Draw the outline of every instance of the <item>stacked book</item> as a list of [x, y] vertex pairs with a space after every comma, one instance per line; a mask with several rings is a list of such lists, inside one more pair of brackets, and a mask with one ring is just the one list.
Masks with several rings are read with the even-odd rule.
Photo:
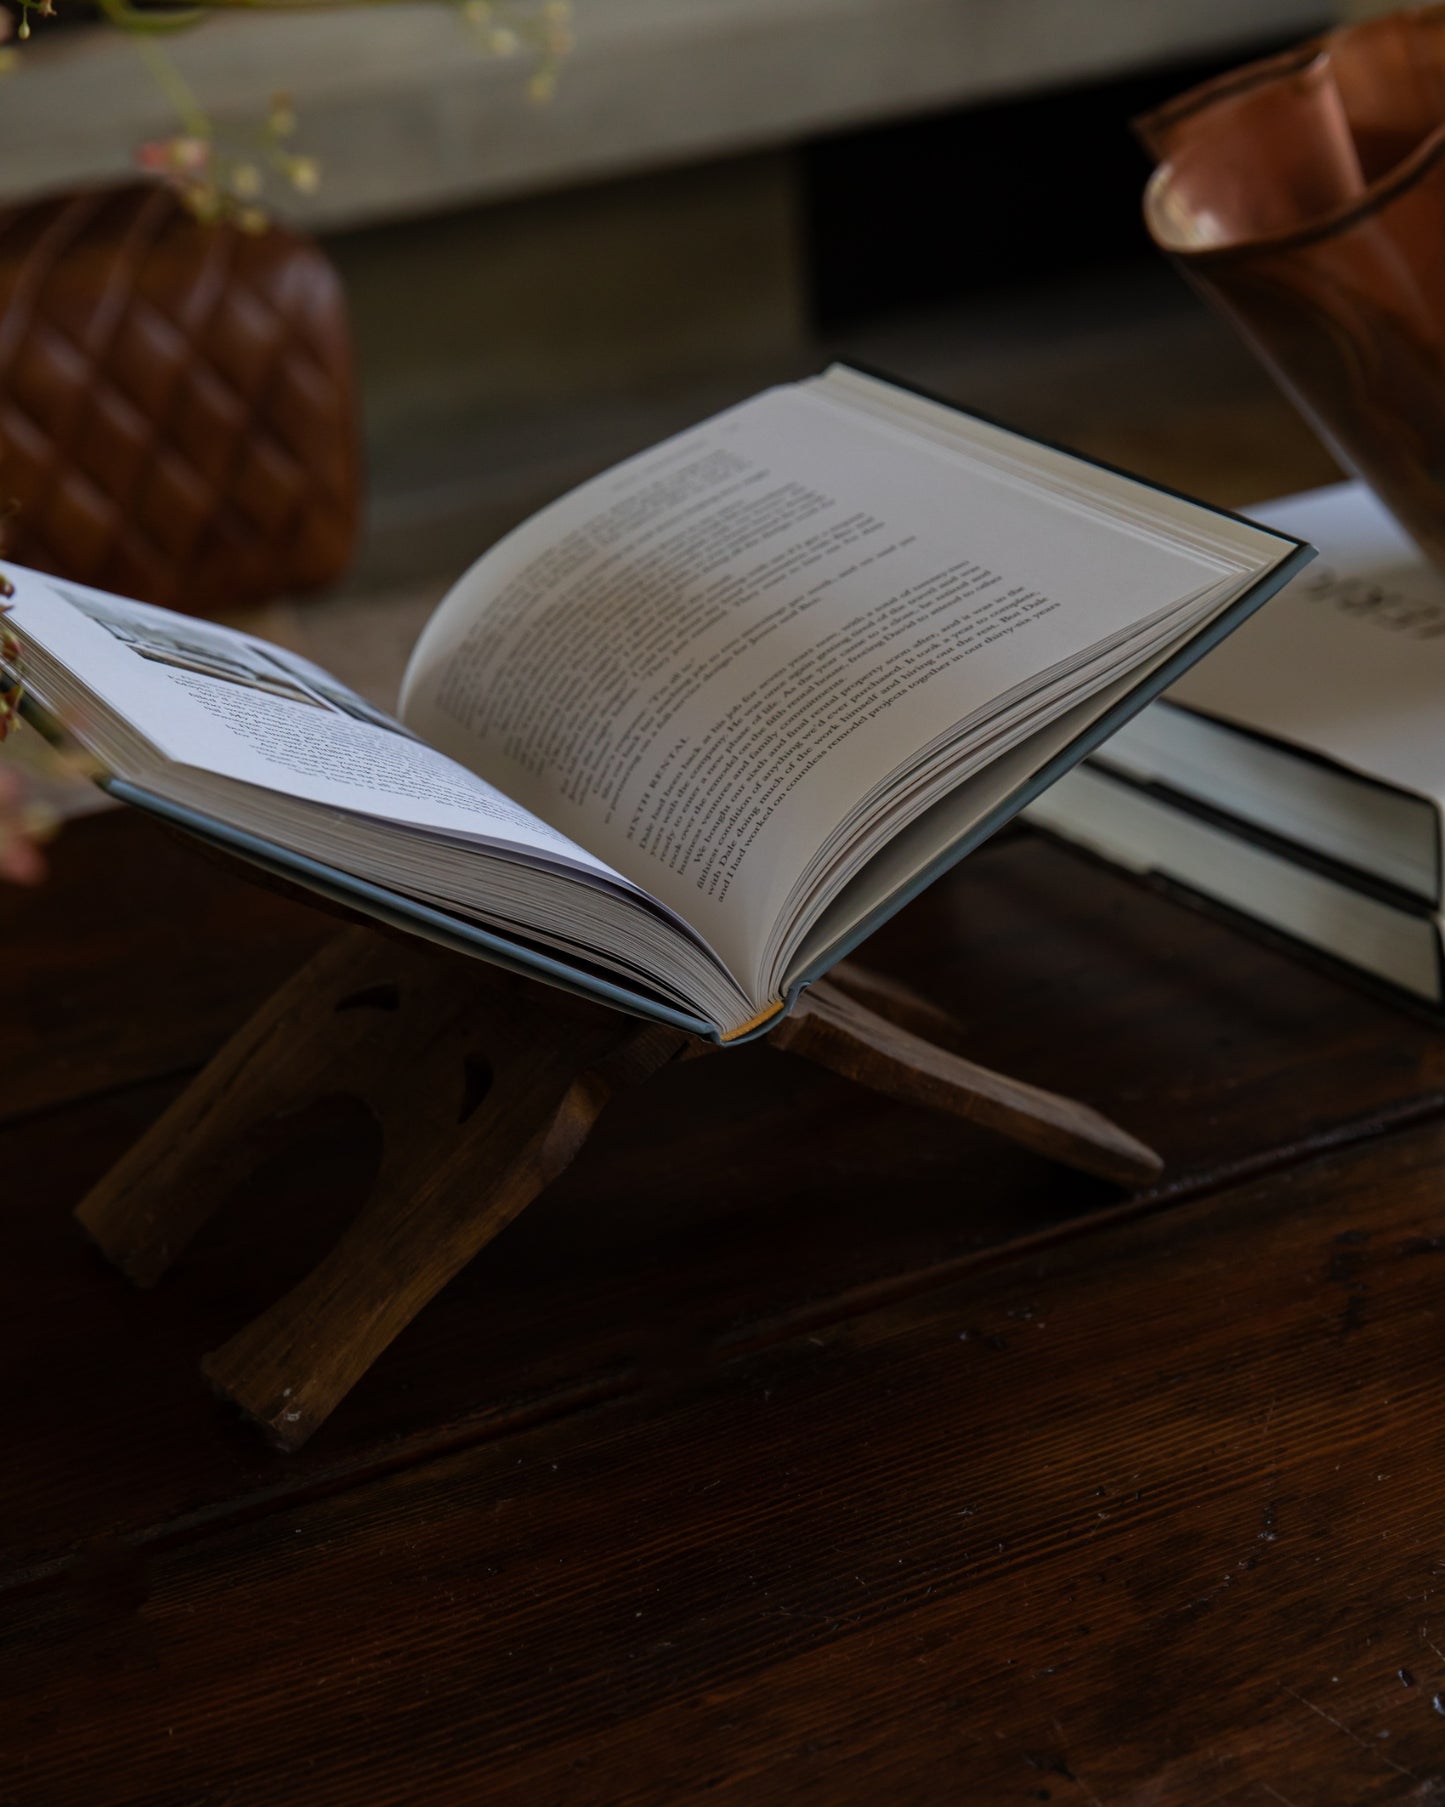
[[1260, 521], [1313, 543], [1320, 555], [1263, 610], [1029, 808], [1031, 821], [1126, 868], [1153, 874], [1350, 967], [1399, 994], [1443, 1010], [1441, 813], [1445, 810], [1445, 583], [1364, 486], [1354, 482], [1297, 496], [1250, 511]]

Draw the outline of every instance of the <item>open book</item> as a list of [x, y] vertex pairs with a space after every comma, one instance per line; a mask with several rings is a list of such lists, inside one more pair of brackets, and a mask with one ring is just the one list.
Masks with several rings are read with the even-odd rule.
[[1310, 556], [1302, 542], [1207, 508], [844, 366], [768, 391], [620, 465], [543, 510], [482, 556], [438, 607], [409, 660], [396, 721], [376, 711], [315, 666], [251, 637], [9, 567], [31, 700], [95, 755], [113, 792], [379, 918], [722, 1041], [759, 1031], [880, 921], [1058, 776], [1282, 583]]

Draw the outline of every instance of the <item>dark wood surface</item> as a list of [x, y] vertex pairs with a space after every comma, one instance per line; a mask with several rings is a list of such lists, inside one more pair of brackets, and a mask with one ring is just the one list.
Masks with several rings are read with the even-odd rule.
[[962, 1017], [974, 1059], [1097, 1104], [1161, 1150], [1165, 1177], [1135, 1198], [761, 1047], [671, 1069], [613, 1107], [578, 1164], [415, 1321], [302, 1453], [277, 1455], [209, 1395], [195, 1364], [308, 1267], [344, 1222], [375, 1153], [359, 1120], [322, 1114], [311, 1146], [232, 1198], [154, 1293], [136, 1293], [88, 1247], [69, 1210], [219, 1042], [335, 925], [224, 873], [135, 817], [81, 823], [60, 840], [48, 889], [0, 897], [9, 997], [0, 1096], [0, 1370], [8, 1380], [0, 1497], [0, 1801], [8, 1807], [286, 1807], [291, 1804], [764, 1802], [1417, 1803], [1445, 1798], [1445, 1035], [1023, 831], [991, 845], [874, 940], [869, 960]]

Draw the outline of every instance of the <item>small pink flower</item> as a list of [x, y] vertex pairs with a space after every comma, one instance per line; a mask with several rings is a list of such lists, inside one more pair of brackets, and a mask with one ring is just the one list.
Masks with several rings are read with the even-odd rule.
[[135, 160], [142, 169], [163, 175], [182, 176], [204, 173], [209, 167], [214, 149], [208, 140], [191, 135], [179, 135], [169, 139], [147, 141], [138, 146], [135, 153]]

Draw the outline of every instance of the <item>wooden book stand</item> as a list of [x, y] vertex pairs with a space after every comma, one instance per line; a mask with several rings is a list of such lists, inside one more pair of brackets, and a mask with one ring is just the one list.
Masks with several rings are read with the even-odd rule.
[[[78, 1208], [77, 1216], [107, 1256], [140, 1286], [154, 1284], [244, 1174], [258, 1131], [328, 1095], [358, 1096], [381, 1123], [382, 1159], [368, 1201], [332, 1250], [303, 1281], [201, 1364], [210, 1381], [285, 1450], [301, 1446], [419, 1310], [573, 1161], [611, 1097], [671, 1062], [718, 1052], [682, 1031], [629, 1017], [424, 944], [354, 927], [333, 941], [254, 1015]], [[960, 1033], [949, 1017], [891, 982], [846, 965], [807, 992], [768, 1038], [768, 1047], [801, 1056], [895, 1098], [971, 1120], [1059, 1162], [1128, 1187], [1148, 1182], [1162, 1169], [1157, 1155], [1090, 1108], [979, 1067], [940, 1046]]]

